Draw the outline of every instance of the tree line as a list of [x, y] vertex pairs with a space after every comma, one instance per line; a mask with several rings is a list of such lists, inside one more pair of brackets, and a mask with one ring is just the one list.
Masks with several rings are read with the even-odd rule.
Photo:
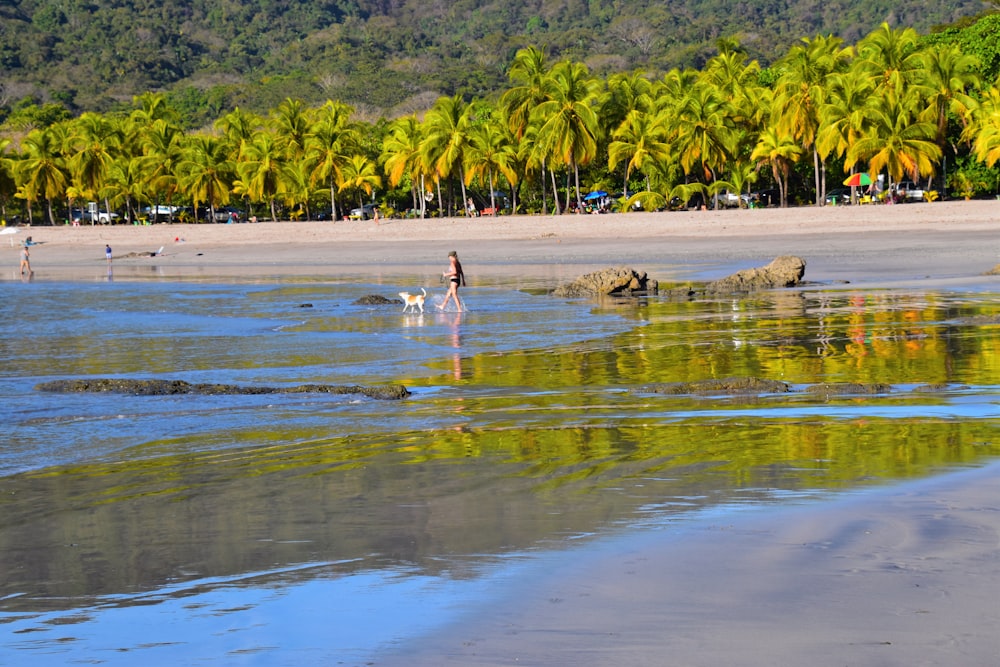
[[736, 42], [720, 40], [717, 53], [700, 69], [673, 69], [655, 80], [639, 70], [597, 78], [583, 63], [567, 60], [551, 63], [538, 47], [518, 50], [508, 70], [509, 88], [491, 99], [441, 97], [424, 113], [370, 123], [359, 120], [349, 105], [331, 100], [316, 108], [289, 97], [264, 116], [235, 108], [205, 130], [185, 131], [163, 94], [138, 95], [129, 113], [86, 113], [70, 119], [51, 107], [37, 109], [38, 127], [24, 127], [0, 141], [0, 214], [58, 222], [82, 202], [97, 201], [135, 221], [142, 206], [185, 205], [197, 213], [236, 203], [249, 214], [271, 219], [340, 218], [350, 207], [373, 201], [388, 215], [464, 215], [469, 198], [520, 213], [558, 213], [584, 209], [584, 195], [593, 189], [617, 193], [620, 210], [655, 210], [678, 204], [712, 205], [721, 192], [746, 192], [761, 185], [778, 189], [780, 204], [823, 204], [828, 187], [852, 173], [885, 174], [892, 183], [906, 178], [967, 197], [996, 190], [1000, 149], [1000, 91], [995, 80], [983, 81], [983, 63], [954, 40], [924, 40], [912, 29], [882, 25], [852, 46], [833, 35], [802, 39], [769, 69], [750, 59]]

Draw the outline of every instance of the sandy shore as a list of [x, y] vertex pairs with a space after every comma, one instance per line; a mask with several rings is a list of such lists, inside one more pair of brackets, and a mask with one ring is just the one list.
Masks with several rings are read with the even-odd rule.
[[486, 608], [477, 609], [455, 625], [388, 654], [374, 663], [383, 667], [538, 665], [586, 667], [629, 666], [765, 667], [813, 665], [981, 667], [1000, 664], [1000, 464], [885, 489], [868, 490], [820, 505], [760, 511], [672, 526], [654, 534], [608, 541], [582, 555], [551, 557]]
[[[112, 245], [116, 277], [127, 277], [130, 270], [147, 273], [152, 266], [162, 276], [318, 275], [339, 279], [363, 276], [389, 281], [397, 277], [437, 277], [450, 249], [458, 250], [473, 285], [518, 277], [554, 282], [607, 266], [630, 265], [664, 281], [718, 277], [733, 268], [764, 264], [780, 254], [794, 254], [807, 259], [807, 281], [961, 279], [981, 274], [1000, 262], [1000, 249], [996, 241], [1000, 202], [989, 200], [859, 207], [841, 207], [533, 217], [523, 216], [469, 219], [364, 221], [259, 223], [255, 224], [49, 227], [22, 228], [15, 234], [0, 236], [0, 264], [10, 268], [2, 278], [15, 279], [18, 261], [16, 244], [29, 235], [39, 244], [32, 249], [32, 263], [37, 279], [84, 279], [102, 274], [105, 243]], [[159, 257], [133, 256], [161, 250]]]
[[[1000, 665], [1000, 463], [985, 468], [806, 508], [781, 510], [683, 535], [667, 533], [641, 540], [627, 540], [541, 573], [487, 610], [471, 608], [458, 625], [406, 649], [406, 656], [387, 655], [376, 664], [393, 665], [765, 665]], [[37, 280], [96, 279], [105, 274], [104, 245], [113, 246], [115, 276], [212, 277], [312, 276], [381, 282], [418, 279], [436, 284], [449, 250], [458, 250], [473, 286], [499, 282], [549, 285], [599, 267], [629, 265], [664, 281], [720, 277], [735, 267], [763, 264], [784, 253], [807, 259], [807, 281], [1000, 285], [1000, 278], [982, 276], [1000, 261], [1000, 201], [976, 201], [865, 207], [453, 220], [215, 225], [158, 225], [146, 227], [36, 227], [0, 237], [0, 280], [17, 280], [18, 241], [33, 236], [32, 261]], [[141, 255], [164, 248], [155, 258]]]

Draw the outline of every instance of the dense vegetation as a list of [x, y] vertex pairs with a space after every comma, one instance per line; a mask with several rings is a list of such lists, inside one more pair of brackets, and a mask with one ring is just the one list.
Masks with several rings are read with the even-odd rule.
[[188, 128], [205, 125], [236, 106], [263, 114], [291, 96], [315, 107], [332, 98], [352, 105], [367, 121], [424, 110], [439, 96], [487, 97], [505, 86], [507, 69], [517, 49], [536, 44], [553, 59], [584, 62], [590, 71], [601, 76], [641, 68], [656, 78], [676, 67], [702, 68], [713, 54], [718, 38], [737, 39], [751, 57], [767, 67], [801, 36], [834, 34], [853, 44], [881, 22], [924, 32], [983, 10], [982, 0], [928, 3], [917, 0], [579, 0], [284, 0], [222, 1], [193, 0], [0, 0], [0, 69], [3, 73], [0, 115], [25, 98], [62, 104], [75, 115], [85, 111], [114, 111], [130, 105], [133, 96], [146, 91], [163, 92]]
[[267, 218], [310, 218], [374, 199], [387, 214], [407, 210], [413, 215], [461, 213], [472, 189], [482, 208], [510, 207], [520, 212], [559, 212], [582, 205], [581, 194], [593, 189], [632, 193], [619, 206], [653, 208], [694, 201], [706, 204], [720, 191], [747, 192], [755, 182], [779, 190], [781, 203], [823, 203], [828, 184], [839, 185], [846, 174], [860, 171], [921, 181], [929, 190], [971, 196], [997, 190], [996, 162], [1000, 159], [1000, 91], [997, 87], [1000, 14], [990, 14], [922, 38], [912, 28], [895, 29], [885, 23], [851, 46], [833, 35], [802, 39], [765, 69], [735, 42], [722, 40], [702, 68], [675, 68], [655, 77], [638, 69], [599, 77], [581, 61], [550, 58], [534, 46], [518, 50], [507, 72], [508, 84], [501, 94], [467, 98], [459, 94], [436, 98], [425, 113], [367, 122], [342, 100], [313, 105], [289, 96], [262, 115], [238, 107], [218, 115], [211, 128], [190, 132], [168, 94], [146, 93], [136, 97], [127, 111], [73, 115], [58, 103], [18, 105], [4, 124], [8, 139], [0, 139], [0, 212], [35, 217], [38, 211], [54, 222], [70, 215], [59, 211], [94, 199], [135, 219], [141, 206], [167, 204], [215, 208], [234, 202]]

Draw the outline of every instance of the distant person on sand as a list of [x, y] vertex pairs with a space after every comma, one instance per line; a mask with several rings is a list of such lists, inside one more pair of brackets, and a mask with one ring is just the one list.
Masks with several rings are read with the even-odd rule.
[[106, 244], [105, 253], [108, 264], [112, 264], [112, 250], [109, 244]]
[[445, 300], [438, 308], [443, 311], [447, 306], [449, 302], [453, 299], [458, 312], [462, 312], [462, 306], [458, 296], [458, 287], [466, 285], [464, 273], [456, 251], [449, 251], [449, 257], [450, 265], [448, 271], [443, 273], [443, 276], [449, 280], [449, 288]]
[[26, 272], [30, 276], [33, 272], [30, 265], [30, 255], [27, 242], [22, 245], [20, 259], [20, 272], [23, 276]]

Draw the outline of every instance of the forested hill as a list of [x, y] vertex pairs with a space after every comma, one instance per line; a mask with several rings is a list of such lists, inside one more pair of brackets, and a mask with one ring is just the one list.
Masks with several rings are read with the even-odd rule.
[[187, 117], [215, 118], [236, 105], [252, 110], [267, 110], [288, 96], [313, 104], [329, 98], [353, 104], [364, 116], [393, 115], [426, 108], [437, 96], [460, 94], [483, 97], [506, 86], [505, 70], [516, 50], [531, 43], [545, 49], [552, 58], [583, 61], [596, 75], [641, 68], [652, 74], [683, 66], [699, 67], [715, 51], [719, 37], [736, 37], [752, 58], [766, 65], [800, 38], [832, 33], [852, 43], [885, 21], [894, 27], [912, 27], [921, 32], [980, 13], [991, 4], [976, 0], [929, 2], [920, 0], [175, 0], [0, 0], [0, 119], [25, 99], [60, 103], [75, 113], [86, 110], [107, 111], [145, 91], [165, 91], [175, 107], [195, 111]]

